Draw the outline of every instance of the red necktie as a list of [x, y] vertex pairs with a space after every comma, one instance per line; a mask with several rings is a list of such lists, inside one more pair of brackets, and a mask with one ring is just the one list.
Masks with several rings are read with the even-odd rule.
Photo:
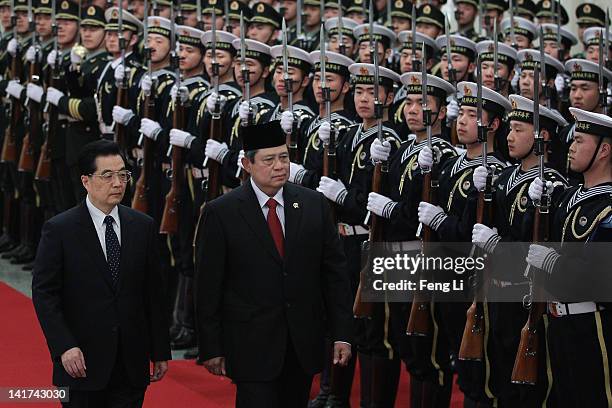
[[276, 208], [278, 204], [277, 201], [270, 197], [266, 204], [269, 210], [268, 212], [267, 221], [270, 232], [274, 241], [279, 254], [282, 259], [284, 256], [284, 237], [280, 221], [276, 212]]

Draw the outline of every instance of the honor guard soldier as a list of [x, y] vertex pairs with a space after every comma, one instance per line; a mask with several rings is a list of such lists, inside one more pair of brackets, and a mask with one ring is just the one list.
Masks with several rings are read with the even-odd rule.
[[[534, 102], [520, 95], [510, 95], [512, 110], [509, 114], [510, 126], [508, 141], [510, 157], [518, 163], [502, 170], [498, 177], [491, 181], [497, 186], [491, 202], [495, 209], [490, 225], [475, 224], [472, 231], [472, 242], [492, 257], [491, 278], [488, 295], [491, 299], [521, 299], [529, 290], [529, 283], [523, 274], [527, 264], [503, 264], [511, 257], [517, 261], [521, 258], [515, 245], [504, 246], [506, 242], [531, 242], [533, 231], [527, 221], [531, 215], [528, 187], [540, 173], [538, 148], [534, 139]], [[512, 384], [511, 379], [515, 355], [519, 345], [521, 330], [527, 320], [528, 311], [521, 302], [489, 302], [488, 306], [489, 318], [489, 336], [486, 345], [488, 359], [491, 365], [490, 377], [486, 385], [500, 406], [540, 406], [544, 401], [547, 389], [545, 370], [540, 370], [536, 386], [520, 386]], [[558, 130], [567, 123], [560, 114], [541, 105], [539, 109], [539, 134], [542, 138], [542, 146], [557, 137]], [[559, 172], [547, 166], [548, 153], [545, 148], [541, 153], [545, 167], [543, 173], [553, 187], [553, 197], [557, 197], [567, 186], [567, 181]], [[483, 165], [474, 170], [473, 181], [476, 191], [484, 191], [487, 182], [488, 171]], [[472, 191], [465, 211], [475, 215], [477, 204], [477, 192]], [[545, 346], [537, 352], [544, 354]]]
[[[480, 37], [479, 33], [475, 30], [474, 26], [479, 17], [479, 2], [474, 0], [460, 0], [455, 2], [455, 16], [458, 26], [458, 31], [453, 33], [467, 38], [475, 42], [479, 41]], [[444, 17], [442, 17], [442, 22], [444, 22]], [[437, 38], [438, 35], [432, 38]]]
[[[486, 158], [491, 174], [498, 175], [507, 164], [494, 149], [493, 141], [497, 133], [503, 130], [503, 119], [511, 109], [510, 102], [500, 94], [482, 86], [482, 116], [478, 118], [478, 85], [468, 82], [459, 84], [460, 112], [457, 122], [457, 134], [460, 142], [466, 147], [465, 151], [455, 158], [448, 159], [439, 171], [437, 195], [439, 206], [422, 200], [418, 207], [418, 220], [430, 228], [439, 242], [471, 242], [472, 229], [475, 222], [475, 215], [465, 213], [469, 195], [474, 189], [472, 181], [473, 170], [484, 163], [485, 150], [479, 137], [478, 123], [482, 123], [486, 139]], [[456, 364], [456, 368], [459, 375], [458, 383], [468, 402], [487, 402], [489, 396], [485, 394], [484, 373], [485, 368], [484, 361], [463, 361], [458, 359], [469, 302], [437, 303], [434, 298], [432, 317], [435, 325], [439, 328], [433, 340], [435, 353], [431, 353], [435, 380], [431, 386], [444, 395], [450, 392], [451, 366]], [[424, 147], [418, 155], [419, 168], [432, 169], [434, 155], [429, 147]], [[443, 281], [449, 278], [448, 272], [436, 271], [438, 279]], [[466, 254], [458, 248], [451, 252], [457, 256], [466, 256], [469, 250], [465, 248]]]
[[515, 12], [518, 17], [521, 17], [533, 22], [535, 18], [537, 10], [536, 4], [531, 0], [517, 0], [515, 4]]
[[[599, 27], [590, 27], [584, 31], [583, 38], [583, 43], [585, 46], [585, 59], [592, 61], [599, 64], [599, 50], [600, 42], [605, 46], [606, 42], [603, 40], [606, 34], [606, 29]], [[604, 60], [607, 64], [607, 60], [606, 58], [610, 51], [610, 40], [612, 37], [608, 32], [608, 51], [604, 50]]]
[[291, 162], [289, 181], [298, 184], [314, 189], [319, 185], [319, 181], [323, 171], [324, 156], [326, 148], [322, 139], [327, 139], [332, 131], [336, 134], [354, 123], [351, 115], [344, 109], [345, 99], [350, 90], [350, 74], [348, 68], [354, 62], [349, 58], [343, 55], [331, 52], [325, 52], [326, 61], [325, 66], [325, 84], [330, 90], [329, 112], [326, 111], [326, 105], [322, 88], [320, 51], [315, 51], [310, 54], [311, 61], [314, 65], [314, 75], [312, 85], [316, 101], [319, 106], [319, 114], [309, 123], [303, 127], [307, 131], [299, 135], [301, 143], [305, 148], [302, 158], [303, 165]]
[[358, 24], [362, 24], [367, 22], [367, 15], [368, 11], [367, 7], [366, 0], [350, 0], [347, 5], [346, 12], [345, 16], [350, 19], [354, 21]]
[[[405, 91], [404, 117], [413, 134], [409, 135], [395, 154], [391, 155], [391, 146], [374, 139], [370, 149], [371, 156], [374, 161], [388, 162], [389, 169], [388, 178], [380, 193], [372, 192], [368, 195], [367, 210], [377, 215], [382, 223], [384, 242], [403, 242], [408, 250], [421, 246], [420, 240], [416, 240], [419, 222], [417, 212], [418, 203], [421, 199], [420, 186], [424, 181], [417, 159], [420, 151], [428, 145], [428, 126], [424, 123], [423, 104], [422, 73], [410, 72], [401, 76]], [[437, 398], [442, 406], [445, 398], [450, 397], [450, 389], [446, 383], [439, 389], [435, 384], [439, 376], [429, 363], [429, 356], [431, 352], [431, 338], [405, 337], [409, 305], [392, 306], [390, 320], [396, 329], [388, 335], [395, 339], [401, 339], [400, 355], [411, 375], [411, 404], [416, 407], [427, 406]], [[443, 165], [448, 159], [456, 156], [455, 148], [441, 136], [447, 98], [454, 92], [454, 87], [446, 81], [432, 75], [427, 75], [427, 107], [433, 112], [431, 124], [431, 145], [437, 153], [438, 165]]]
[[[578, 38], [570, 31], [562, 27], [560, 29], [561, 44], [558, 44], [557, 39], [557, 25], [552, 23], [541, 24], [543, 33], [544, 49], [546, 53], [563, 62], [570, 58], [570, 49], [578, 43]], [[545, 3], [548, 0], [544, 0]]]
[[245, 23], [247, 27], [252, 15], [252, 10], [243, 2], [239, 0], [231, 0], [228, 7], [229, 9], [229, 16], [230, 30], [226, 26], [226, 31], [228, 31], [238, 38], [240, 35], [240, 18], [241, 12], [244, 17]]
[[[612, 211], [612, 175], [611, 146], [612, 119], [605, 115], [570, 107], [570, 112], [576, 117], [574, 140], [570, 148], [570, 162], [571, 170], [582, 175], [584, 183], [566, 190], [550, 207], [550, 242], [560, 243], [561, 247], [554, 249], [545, 244], [531, 244], [526, 259], [533, 274], [538, 274], [544, 284], [544, 288], [556, 301], [548, 302], [546, 344], [549, 355], [546, 364], [548, 375], [553, 380], [549, 398], [562, 407], [582, 406], [601, 407], [609, 405], [611, 390], [609, 350], [611, 336], [609, 318], [609, 303], [603, 304], [588, 296], [598, 291], [593, 284], [604, 275], [608, 267], [602, 255], [592, 257], [588, 255], [589, 245], [595, 246], [593, 254], [609, 254], [609, 246], [601, 246], [611, 241], [610, 218]], [[529, 195], [532, 201], [539, 202], [544, 191], [550, 192], [552, 185], [537, 178], [529, 186]], [[575, 345], [586, 345], [578, 350]], [[571, 354], [573, 349], [580, 354]], [[581, 277], [575, 277], [577, 271]]]
[[[313, 120], [316, 115], [311, 107], [303, 99], [305, 90], [311, 84], [309, 75], [312, 70], [312, 64], [309, 53], [296, 47], [287, 46], [287, 76], [292, 87], [291, 91], [286, 88], [288, 83], [284, 80], [283, 53], [283, 45], [278, 45], [271, 48], [271, 52], [275, 68], [272, 81], [277, 94], [280, 99], [280, 104], [275, 107], [263, 121], [280, 120], [281, 128], [290, 136], [295, 130], [294, 140], [297, 144], [297, 151], [293, 152], [290, 145], [290, 155], [298, 155], [291, 158], [299, 165], [305, 148], [298, 136], [305, 133], [307, 125]], [[291, 92], [292, 106], [289, 105], [289, 96]]]
[[370, 40], [374, 39], [378, 47], [377, 51], [378, 55], [378, 61], [385, 67], [389, 57], [391, 56], [396, 39], [394, 32], [388, 28], [378, 24], [374, 24], [374, 33], [369, 32], [370, 24], [360, 24], [353, 29], [354, 36], [357, 40], [357, 47], [358, 49], [357, 60], [362, 63], [372, 63], [372, 57], [370, 54]]
[[505, 44], [509, 45], [519, 50], [532, 48], [532, 43], [538, 36], [538, 29], [536, 25], [527, 19], [520, 17], [514, 17], [514, 30], [511, 29], [511, 18], [509, 17], [503, 19], [500, 25], [500, 29], [503, 34]]
[[[481, 65], [483, 86], [493, 90], [507, 97], [515, 91], [512, 88], [511, 84], [516, 73], [514, 69], [517, 61], [517, 51], [511, 46], [498, 42], [498, 66], [494, 67], [494, 42], [489, 40], [478, 42], [476, 48]], [[496, 85], [495, 77], [499, 78]]]
[[560, 4], [559, 0], [542, 0], [537, 3], [536, 8], [537, 8], [536, 15], [538, 25], [549, 24], [556, 24], [558, 20], [558, 16], [560, 12], [560, 25], [564, 26], [569, 23], [569, 17], [567, 12], [564, 6]]
[[[133, 80], [136, 70], [141, 68], [141, 62], [134, 49], [138, 41], [138, 36], [144, 25], [127, 11], [123, 11], [123, 25], [121, 34], [124, 38], [126, 47], [123, 58], [118, 35], [118, 21], [119, 11], [115, 6], [105, 11], [106, 24], [105, 28], [106, 34], [105, 43], [107, 51], [111, 54], [112, 61], [109, 61], [103, 69], [97, 84], [96, 101], [100, 131], [103, 137], [111, 140], [114, 136], [114, 129], [116, 125], [113, 118], [113, 108], [117, 102], [117, 89], [124, 77], [127, 76], [129, 89], [133, 87]], [[134, 92], [134, 99], [138, 92]]]
[[213, 22], [213, 10], [216, 18], [216, 30], [223, 30], [224, 14], [224, 8], [222, 3], [218, 0], [203, 0], [202, 7], [202, 24], [204, 30], [211, 30]]
[[397, 35], [402, 31], [411, 29], [412, 10], [413, 6], [412, 2], [408, 0], [394, 0], [391, 5], [391, 27], [395, 34]]
[[198, 8], [197, 5], [197, 0], [184, 0], [180, 2], [180, 8], [182, 20], [182, 24], [190, 27], [199, 29], [198, 24], [198, 18], [201, 17], [197, 15]]
[[496, 20], [498, 28], [499, 27], [503, 18], [504, 14], [508, 8], [508, 3], [504, 0], [488, 0], [484, 5], [484, 10], [485, 14], [481, 20], [487, 33], [491, 33], [487, 36], [492, 38], [492, 35], [494, 31], [494, 25]]
[[[237, 162], [242, 143], [240, 137], [243, 128], [250, 125], [260, 123], [269, 111], [273, 110], [277, 103], [276, 95], [266, 93], [265, 82], [270, 73], [269, 69], [271, 60], [270, 47], [256, 40], [244, 39], [244, 64], [240, 62], [234, 64], [234, 74], [238, 81], [239, 86], [243, 89], [242, 98], [236, 99], [225, 105], [223, 116], [224, 135], [222, 140], [208, 139], [206, 143], [205, 154], [208, 158], [222, 164], [223, 168], [223, 186], [230, 188], [236, 187], [239, 183], [237, 174], [239, 175]], [[241, 39], [233, 39], [233, 45], [236, 50], [241, 50]], [[248, 71], [248, 82], [245, 82], [245, 76]]]
[[171, 14], [172, 1], [164, 0], [157, 0], [153, 2], [153, 11], [152, 15], [162, 17], [170, 20]]
[[[544, 70], [545, 78], [540, 78], [539, 90], [538, 94], [540, 98], [539, 104], [546, 106], [550, 109], [556, 109], [559, 105], [559, 98], [556, 92], [556, 87], [554, 92], [552, 91], [554, 87], [554, 82], [558, 74], [564, 72], [564, 65], [551, 55], [544, 54], [545, 60], [544, 64], [545, 68]], [[518, 92], [521, 96], [533, 100], [534, 94], [534, 88], [533, 84], [534, 76], [534, 70], [539, 68], [541, 61], [541, 56], [539, 50], [528, 49], [518, 51], [517, 56], [520, 68], [520, 73]], [[548, 86], [548, 93], [544, 92], [541, 85], [544, 80], [546, 88]]]
[[[575, 21], [578, 27], [577, 37], [583, 42], [583, 35], [585, 30], [591, 27], [606, 27], [605, 18], [605, 11], [598, 6], [592, 3], [583, 3], [577, 6], [575, 13], [576, 21]], [[573, 58], [585, 58], [585, 54], [581, 52], [573, 56]], [[586, 44], [583, 43], [586, 51]]]
[[248, 30], [246, 34], [249, 39], [258, 41], [271, 46], [277, 44], [279, 32], [280, 32], [282, 19], [280, 15], [273, 7], [266, 3], [262, 2], [257, 2], [252, 7], [252, 17], [250, 18]]
[[297, 12], [302, 12], [302, 16], [301, 20], [302, 24], [302, 32], [296, 32], [296, 36], [290, 44], [309, 52], [316, 50], [320, 42], [319, 33], [322, 20], [320, 4], [320, 0], [303, 0], [303, 10]]
[[[587, 111], [601, 113], [603, 109], [600, 96], [599, 83], [599, 77], [601, 72], [603, 76], [602, 84], [605, 90], [612, 79], [612, 72], [605, 68], [593, 62], [582, 59], [570, 59], [565, 64], [565, 70], [570, 76], [570, 91], [569, 96], [570, 106], [576, 108]], [[572, 143], [574, 134], [575, 124], [570, 124], [563, 129], [560, 134], [558, 139], [552, 141], [552, 156], [550, 157], [551, 165], [569, 179], [571, 185], [576, 185], [581, 182], [581, 175], [572, 171], [569, 159], [569, 148]]]
[[416, 28], [417, 31], [434, 39], [445, 32], [445, 18], [443, 13], [437, 8], [430, 4], [427, 3], [422, 5], [417, 9]]
[[355, 21], [345, 17], [342, 18], [342, 36], [339, 35], [340, 28], [339, 19], [338, 17], [333, 17], [325, 21], [325, 31], [328, 37], [328, 47], [329, 51], [345, 55], [351, 58], [357, 53], [357, 43], [356, 38], [354, 35], [354, 28], [358, 25]]

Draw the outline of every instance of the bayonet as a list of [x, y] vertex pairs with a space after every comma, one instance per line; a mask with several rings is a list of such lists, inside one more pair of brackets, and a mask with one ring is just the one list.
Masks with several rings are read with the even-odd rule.
[[421, 70], [416, 54], [416, 8], [417, 8], [416, 4], [416, 0], [413, 0], [412, 4], [413, 4], [412, 10], [411, 29], [411, 34], [412, 56], [411, 63], [413, 72], [417, 72]]
[[[288, 100], [288, 108], [295, 121], [293, 103], [293, 81], [289, 74], [289, 67], [288, 63], [289, 59], [289, 54], [287, 40], [287, 30], [285, 17], [282, 18], [282, 55], [283, 77], [284, 85]], [[289, 150], [291, 159], [296, 160], [298, 159], [297, 155], [298, 149], [296, 136], [298, 136], [293, 128], [287, 135], [287, 143]]]
[[201, 1], [197, 0], [196, 1], [196, 17], [197, 21], [196, 25], [199, 30], [203, 30], [204, 29], [203, 25], [202, 16], [202, 8]]
[[331, 126], [331, 100], [330, 89], [327, 85], [326, 76], [326, 53], [324, 37], [324, 26], [322, 25], [320, 29], [320, 66], [321, 86], [322, 94], [325, 105], [325, 116], [330, 124]]
[[494, 82], [494, 90], [499, 93], [502, 88], [501, 79], [499, 75], [499, 68], [498, 64], [499, 60], [498, 41], [499, 37], [497, 19], [494, 19], [494, 35], [493, 46], [494, 44], [493, 54], [494, 62], [493, 60]]
[[515, 31], [514, 26], [515, 22], [514, 15], [514, 2], [513, 0], [509, 0], [510, 22], [510, 24], [511, 46], [516, 49], [517, 49], [517, 45]]
[[245, 29], [245, 25], [243, 13], [241, 11], [240, 22], [240, 56], [241, 72], [243, 80], [244, 93], [243, 100], [246, 100], [249, 104], [249, 115], [246, 121], [243, 121], [242, 126], [248, 126], [250, 123], [251, 110], [250, 103], [250, 72], [246, 62], [246, 48]]
[[224, 0], [224, 12], [225, 30], [228, 32], [232, 32], [233, 28], [230, 22], [229, 13], [229, 0]]
[[346, 55], [346, 47], [344, 43], [344, 35], [343, 31], [344, 27], [343, 18], [343, 10], [342, 3], [340, 0], [339, 2], [338, 26], [338, 34], [339, 48], [340, 54], [345, 55]]
[[556, 11], [557, 9], [556, 17], [557, 31], [556, 35], [557, 47], [558, 47], [557, 58], [559, 61], [563, 62], [563, 52], [561, 38], [561, 0], [557, 0], [556, 5]]
[[455, 88], [455, 94], [456, 92], [456, 81], [457, 83], [456, 75], [456, 71], [452, 64], [451, 48], [450, 27], [449, 20], [447, 15], [445, 15], [445, 26], [446, 48], [446, 52], [448, 77], [449, 82], [451, 82]]
[[[539, 49], [540, 55], [539, 72], [540, 79], [543, 95], [545, 99], [547, 108], [551, 110], [551, 98], [549, 89], [545, 73], [545, 59], [546, 55], [544, 51], [543, 30], [540, 24], [540, 34]], [[535, 94], [534, 96], [534, 102], [539, 104], [539, 99], [535, 99]]]
[[302, 30], [302, 22], [303, 4], [303, 0], [297, 0], [296, 26], [296, 34], [297, 44], [299, 48], [304, 48], [304, 44], [303, 42], [304, 38]]
[[607, 115], [607, 90], [604, 84], [603, 72], [604, 66], [604, 55], [603, 38], [601, 38], [605, 33], [604, 29], [599, 29], [600, 36], [598, 46], [599, 51], [598, 60], [598, 83], [600, 99], [600, 103], [602, 108], [602, 113]]

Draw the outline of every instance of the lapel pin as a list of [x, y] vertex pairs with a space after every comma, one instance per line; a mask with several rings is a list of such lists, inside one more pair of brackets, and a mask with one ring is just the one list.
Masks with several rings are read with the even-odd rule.
[[293, 208], [297, 209], [299, 208], [299, 204], [296, 202], [293, 203]]

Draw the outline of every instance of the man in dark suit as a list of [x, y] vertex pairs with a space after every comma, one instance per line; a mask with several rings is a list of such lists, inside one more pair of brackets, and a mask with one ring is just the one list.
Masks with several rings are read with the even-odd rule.
[[77, 206], [50, 219], [44, 225], [33, 272], [32, 299], [53, 360], [53, 384], [70, 388], [70, 400], [64, 407], [141, 407], [146, 388], [150, 381], [158, 381], [164, 376], [170, 356], [168, 320], [166, 316], [164, 283], [156, 259], [156, 231], [153, 219], [120, 204], [131, 176], [116, 144], [105, 140], [99, 140], [86, 145], [80, 153], [79, 162], [82, 183], [87, 191], [86, 200]]
[[313, 375], [322, 369], [324, 353], [324, 315], [334, 343], [334, 363], [345, 366], [351, 355], [352, 318], [350, 285], [345, 260], [329, 206], [323, 196], [318, 193], [287, 182], [290, 162], [284, 134], [278, 121], [243, 128], [243, 141], [245, 156], [240, 163], [252, 177], [233, 191], [207, 204], [199, 225], [196, 244], [196, 311], [198, 322], [200, 358], [211, 373], [230, 377], [237, 386], [236, 407], [294, 408], [306, 406]]

